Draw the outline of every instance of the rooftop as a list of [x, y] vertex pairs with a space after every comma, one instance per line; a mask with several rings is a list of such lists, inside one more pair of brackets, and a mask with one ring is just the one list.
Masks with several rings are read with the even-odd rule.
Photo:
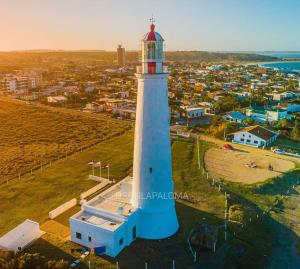
[[81, 221], [92, 224], [107, 230], [113, 231], [117, 229], [124, 221], [120, 220], [113, 219], [101, 216], [84, 211], [80, 211], [80, 212], [73, 216], [75, 218]]
[[131, 214], [135, 209], [130, 202], [131, 194], [128, 190], [129, 188], [131, 191], [131, 185], [132, 179], [131, 177], [127, 177], [117, 184], [105, 191], [86, 203], [87, 206], [90, 206], [113, 214], [117, 214], [127, 216]]
[[247, 132], [256, 136], [264, 140], [268, 140], [275, 136], [279, 135], [278, 134], [258, 125], [254, 126], [250, 126], [240, 130], [236, 131], [235, 133], [243, 132]]

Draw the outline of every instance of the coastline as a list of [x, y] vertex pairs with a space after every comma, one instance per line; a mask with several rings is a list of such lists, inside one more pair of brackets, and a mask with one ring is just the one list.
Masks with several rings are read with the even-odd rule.
[[252, 65], [257, 65], [270, 64], [285, 63], [296, 63], [300, 62], [300, 57], [299, 60], [294, 60], [290, 61], [282, 60], [279, 59], [275, 61], [259, 62], [249, 62], [244, 64], [245, 66]]

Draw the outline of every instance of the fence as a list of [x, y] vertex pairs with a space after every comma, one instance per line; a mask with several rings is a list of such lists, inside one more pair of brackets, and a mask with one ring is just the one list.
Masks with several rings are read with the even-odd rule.
[[53, 219], [63, 213], [77, 204], [77, 200], [78, 199], [74, 198], [69, 201], [61, 205], [53, 210], [49, 212], [49, 218], [52, 219]]

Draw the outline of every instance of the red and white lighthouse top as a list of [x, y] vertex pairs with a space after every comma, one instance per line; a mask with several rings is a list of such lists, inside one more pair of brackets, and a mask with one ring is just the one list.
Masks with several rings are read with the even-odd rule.
[[164, 40], [161, 35], [157, 32], [153, 31], [155, 30], [155, 25], [152, 23], [150, 26], [150, 32], [147, 33], [143, 36], [142, 41], [164, 41]]

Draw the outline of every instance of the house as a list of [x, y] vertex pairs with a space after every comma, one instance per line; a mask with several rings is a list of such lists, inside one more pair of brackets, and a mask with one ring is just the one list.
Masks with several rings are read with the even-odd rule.
[[93, 113], [101, 112], [105, 110], [105, 105], [104, 103], [92, 102], [91, 103], [87, 103], [84, 109], [85, 111], [89, 111]]
[[238, 111], [234, 111], [227, 113], [224, 117], [225, 120], [231, 122], [235, 122], [240, 124], [247, 119], [248, 119], [248, 117], [242, 113]]
[[64, 96], [48, 96], [47, 99], [48, 102], [51, 103], [61, 103], [66, 101], [68, 99]]
[[246, 116], [250, 117], [255, 121], [262, 123], [266, 123], [268, 122], [272, 124], [277, 122], [281, 120], [282, 119], [291, 119], [291, 118], [290, 114], [289, 116], [286, 110], [282, 109], [266, 107], [254, 106], [256, 107], [250, 107], [246, 109]]
[[121, 107], [117, 107], [112, 109], [112, 113], [115, 115], [117, 115], [123, 118], [135, 119], [136, 112], [136, 108], [135, 105], [128, 104]]
[[267, 94], [271, 96], [274, 101], [281, 101], [287, 99], [291, 99], [295, 97], [296, 95], [292, 92], [287, 92], [279, 93], [275, 91], [270, 94]]
[[196, 107], [186, 106], [182, 106], [182, 107], [185, 111], [186, 112], [186, 116], [189, 118], [195, 118], [200, 117], [204, 115], [205, 109], [202, 107]]
[[232, 142], [257, 147], [265, 147], [269, 145], [275, 141], [279, 135], [279, 134], [263, 127], [262, 127], [258, 125], [254, 126], [250, 126], [230, 134], [228, 135], [233, 135], [233, 137]]

